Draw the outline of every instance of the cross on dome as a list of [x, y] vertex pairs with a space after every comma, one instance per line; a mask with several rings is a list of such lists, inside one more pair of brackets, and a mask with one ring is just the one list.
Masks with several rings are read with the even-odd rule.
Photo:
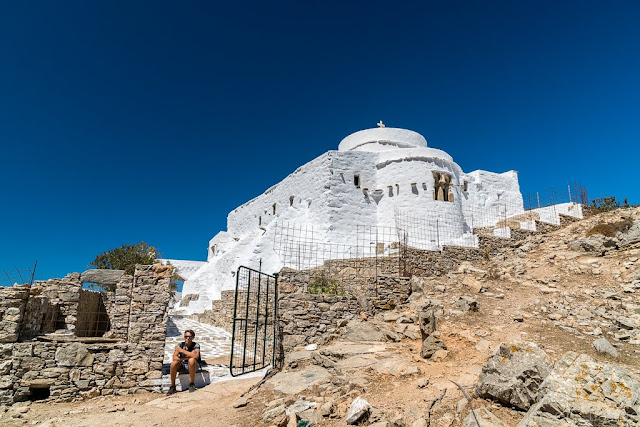
[[378, 128], [379, 127], [382, 128], [386, 127], [385, 126], [381, 120], [377, 123]]

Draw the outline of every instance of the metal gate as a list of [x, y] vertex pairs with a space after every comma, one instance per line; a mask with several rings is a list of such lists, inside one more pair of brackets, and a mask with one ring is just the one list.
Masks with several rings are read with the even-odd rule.
[[231, 376], [237, 376], [258, 370], [274, 363], [276, 338], [277, 300], [277, 276], [270, 275], [240, 265], [237, 271], [236, 278], [236, 287], [234, 308], [230, 368]]

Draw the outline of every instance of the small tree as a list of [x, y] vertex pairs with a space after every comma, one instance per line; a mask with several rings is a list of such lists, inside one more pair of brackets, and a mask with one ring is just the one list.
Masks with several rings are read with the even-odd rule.
[[111, 269], [124, 270], [126, 274], [133, 275], [134, 273], [136, 264], [150, 265], [155, 263], [159, 255], [155, 247], [149, 245], [142, 241], [134, 245], [123, 245], [118, 248], [110, 250], [98, 255], [88, 266], [89, 268], [104, 269]]

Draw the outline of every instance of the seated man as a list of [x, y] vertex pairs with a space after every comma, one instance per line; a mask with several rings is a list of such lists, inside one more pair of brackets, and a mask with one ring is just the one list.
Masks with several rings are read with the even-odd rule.
[[190, 378], [189, 392], [193, 392], [196, 390], [194, 381], [196, 372], [201, 359], [200, 358], [200, 345], [193, 341], [196, 333], [192, 330], [186, 330], [184, 334], [185, 341], [176, 346], [173, 356], [173, 360], [170, 367], [171, 385], [167, 394], [168, 395], [176, 393], [176, 388], [175, 384], [178, 371], [181, 367], [188, 370]]

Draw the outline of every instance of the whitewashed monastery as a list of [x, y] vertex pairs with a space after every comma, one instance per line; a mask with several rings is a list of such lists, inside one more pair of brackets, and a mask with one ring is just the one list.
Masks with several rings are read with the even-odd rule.
[[[424, 136], [410, 130], [384, 127], [380, 121], [377, 128], [363, 130], [349, 135], [339, 143], [338, 150], [325, 153], [296, 170], [279, 183], [266, 190], [263, 194], [238, 207], [228, 214], [226, 231], [221, 231], [209, 241], [207, 262], [180, 261], [172, 260], [185, 279], [182, 295], [198, 294], [198, 299], [181, 308], [183, 313], [188, 314], [211, 309], [211, 300], [220, 299], [221, 291], [235, 288], [235, 272], [240, 265], [256, 268], [262, 260], [262, 270], [268, 273], [276, 272], [284, 265], [274, 248], [274, 229], [276, 223], [293, 223], [300, 227], [312, 227], [315, 239], [348, 245], [352, 240], [357, 226], [396, 227], [398, 212], [416, 218], [438, 218], [438, 228], [447, 230], [437, 245], [475, 246], [478, 242], [471, 230], [479, 226], [495, 226], [502, 216], [514, 217], [524, 212], [517, 171], [498, 173], [479, 170], [467, 173], [444, 151], [429, 147]], [[571, 206], [556, 206], [553, 212], [580, 214]], [[478, 215], [477, 212], [497, 212], [493, 215]], [[531, 226], [526, 221], [521, 224], [522, 229]], [[548, 222], [556, 222], [558, 218], [547, 218]]]

